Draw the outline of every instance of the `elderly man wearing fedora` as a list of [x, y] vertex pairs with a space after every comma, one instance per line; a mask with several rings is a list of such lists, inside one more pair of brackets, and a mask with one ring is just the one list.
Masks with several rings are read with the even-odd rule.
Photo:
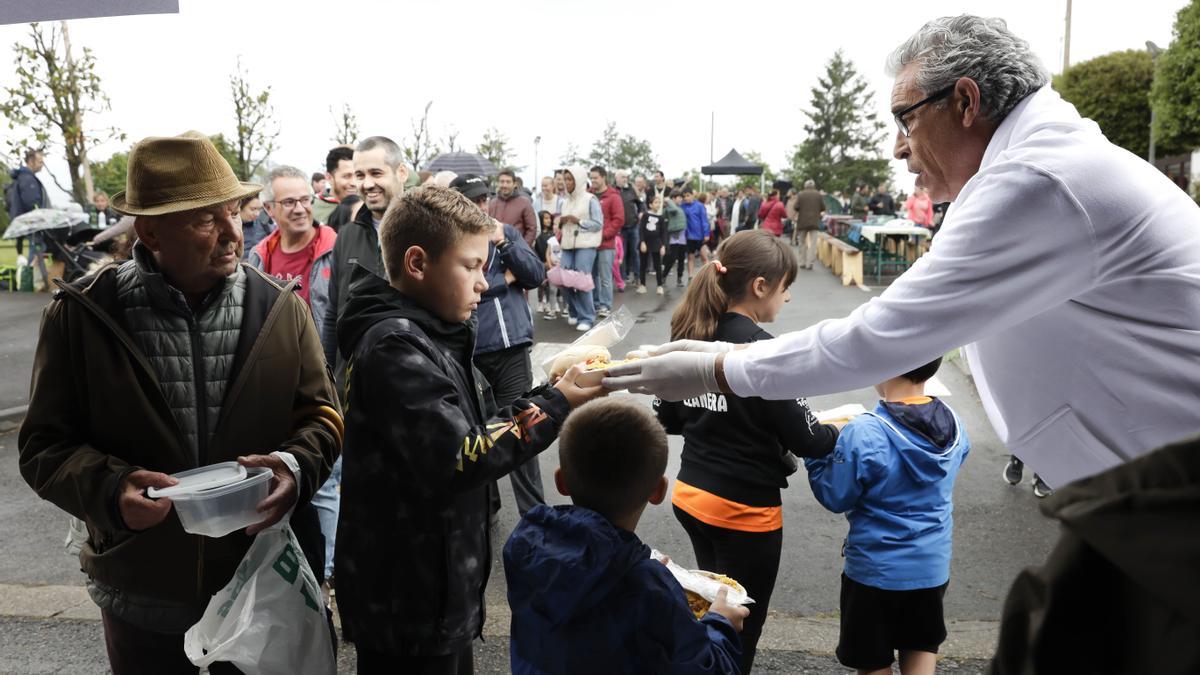
[[[34, 365], [29, 410], [19, 435], [21, 474], [39, 495], [86, 523], [88, 538], [80, 557], [90, 596], [101, 607], [109, 660], [114, 673], [196, 673], [183, 651], [183, 633], [199, 619], [211, 596], [232, 578], [255, 533], [283, 519], [294, 506], [306, 504], [328, 475], [341, 446], [342, 421], [315, 327], [304, 302], [287, 286], [243, 264], [238, 202], [261, 187], [239, 182], [211, 142], [198, 132], [146, 139], [135, 145], [129, 157], [128, 191], [112, 196], [115, 209], [136, 217], [133, 259], [60, 287], [44, 314]], [[233, 459], [248, 467], [270, 467], [274, 473], [269, 496], [258, 505], [262, 522], [217, 539], [184, 532], [169, 499], [149, 500], [144, 490], [176, 483], [169, 474]]]

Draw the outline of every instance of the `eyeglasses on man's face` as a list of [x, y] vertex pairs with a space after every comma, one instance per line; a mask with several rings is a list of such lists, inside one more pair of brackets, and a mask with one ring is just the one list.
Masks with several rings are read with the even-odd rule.
[[310, 196], [305, 196], [298, 198], [288, 198], [276, 201], [275, 203], [289, 211], [293, 209], [298, 205], [307, 208], [311, 206], [313, 202], [313, 198]]
[[899, 130], [906, 138], [910, 136], [911, 132], [909, 124], [904, 118], [925, 105], [942, 99], [950, 95], [954, 91], [956, 84], [951, 85], [893, 114], [896, 125]]

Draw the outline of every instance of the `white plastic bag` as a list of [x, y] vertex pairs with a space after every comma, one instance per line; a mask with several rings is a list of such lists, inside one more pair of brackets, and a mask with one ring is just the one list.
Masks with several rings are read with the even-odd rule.
[[336, 666], [320, 588], [286, 519], [258, 534], [230, 582], [211, 599], [201, 620], [185, 633], [184, 652], [195, 665], [203, 667], [219, 661], [230, 662], [247, 675], [318, 674], [335, 673]]
[[[608, 317], [598, 323], [573, 342], [569, 346], [586, 345], [595, 345], [610, 349], [624, 339], [632, 329], [637, 320], [626, 306], [621, 306]], [[554, 362], [562, 351], [558, 351], [551, 355], [542, 362], [541, 366], [546, 376], [550, 375]]]

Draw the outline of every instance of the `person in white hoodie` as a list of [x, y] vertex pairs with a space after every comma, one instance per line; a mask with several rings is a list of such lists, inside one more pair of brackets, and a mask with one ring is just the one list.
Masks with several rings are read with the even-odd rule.
[[[564, 269], [575, 270], [591, 276], [596, 265], [597, 251], [602, 239], [603, 217], [598, 199], [588, 191], [588, 171], [582, 166], [565, 167], [562, 173], [567, 192], [561, 211], [560, 222], [562, 256], [561, 265]], [[569, 312], [568, 323], [581, 331], [589, 330], [597, 317], [592, 292], [566, 288]]]
[[1109, 142], [1094, 122], [1083, 118], [1048, 85], [1048, 73], [1024, 41], [1009, 31], [1003, 21], [964, 15], [930, 21], [893, 53], [887, 66], [895, 78], [891, 105], [897, 126], [894, 151], [936, 202], [952, 202], [931, 251], [886, 290], [842, 319], [823, 321], [804, 330], [747, 345], [702, 342], [670, 343], [651, 350], [652, 357], [610, 369], [604, 385], [678, 400], [718, 391], [777, 400], [855, 390], [900, 374], [964, 344], [984, 407], [1001, 440], [1052, 488], [1097, 473], [1196, 432], [1200, 422], [1200, 207], [1150, 164]]

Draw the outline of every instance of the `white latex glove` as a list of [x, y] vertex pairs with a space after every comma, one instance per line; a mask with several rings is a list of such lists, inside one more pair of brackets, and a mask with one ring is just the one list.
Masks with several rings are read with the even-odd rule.
[[629, 352], [627, 358], [644, 359], [653, 356], [659, 356], [673, 352], [696, 352], [716, 354], [728, 352], [734, 350], [738, 345], [734, 343], [724, 342], [712, 342], [686, 339], [661, 344], [648, 349], [644, 347], [640, 349]]
[[[627, 389], [633, 393], [652, 394], [666, 401], [678, 401], [698, 396], [706, 393], [719, 391], [716, 375], [715, 366], [719, 352], [674, 350], [662, 355], [639, 359], [609, 368], [602, 384], [607, 389]], [[727, 344], [695, 342], [700, 345], [711, 344]]]

